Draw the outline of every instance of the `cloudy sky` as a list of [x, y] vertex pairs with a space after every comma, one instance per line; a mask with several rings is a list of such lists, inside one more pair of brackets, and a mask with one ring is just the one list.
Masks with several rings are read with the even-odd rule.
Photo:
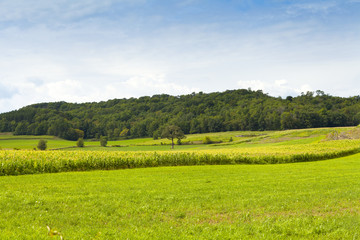
[[209, 92], [243, 88], [260, 89], [272, 96], [295, 96], [303, 92], [319, 89], [336, 96], [351, 96], [360, 95], [360, 0], [148, 0], [0, 0], [0, 112], [10, 111], [33, 103], [55, 101], [82, 102], [134, 97], [164, 93], [176, 95], [202, 91]]

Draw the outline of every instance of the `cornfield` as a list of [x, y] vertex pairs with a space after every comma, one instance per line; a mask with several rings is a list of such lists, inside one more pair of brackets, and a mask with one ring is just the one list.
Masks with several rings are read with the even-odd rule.
[[360, 140], [339, 140], [335, 141], [320, 142], [315, 144], [284, 145], [280, 146], [265, 146], [242, 148], [236, 148], [222, 149], [216, 148], [209, 150], [198, 150], [166, 151], [154, 152], [142, 151], [131, 152], [85, 151], [75, 151], [71, 152], [59, 151], [27, 151], [5, 150], [0, 151], [0, 176], [9, 175], [14, 175], [76, 171], [103, 170], [168, 166], [204, 165], [237, 164], [271, 164], [301, 162], [331, 159], [353, 154], [360, 152]]

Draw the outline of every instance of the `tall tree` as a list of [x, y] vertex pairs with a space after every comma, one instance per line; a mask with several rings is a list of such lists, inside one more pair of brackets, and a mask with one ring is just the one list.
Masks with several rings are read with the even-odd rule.
[[174, 147], [174, 140], [176, 137], [179, 141], [180, 140], [186, 137], [183, 132], [180, 128], [180, 127], [174, 125], [170, 125], [166, 127], [165, 127], [162, 133], [162, 137], [165, 138], [166, 138], [172, 141], [172, 150]]

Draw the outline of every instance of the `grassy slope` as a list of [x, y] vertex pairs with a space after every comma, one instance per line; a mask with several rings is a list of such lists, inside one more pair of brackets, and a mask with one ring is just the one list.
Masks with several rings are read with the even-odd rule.
[[[209, 147], [196, 145], [203, 142], [202, 141], [206, 136], [210, 137], [212, 141], [218, 142], [222, 141], [222, 143], [216, 145], [221, 148], [244, 147], [252, 147], [255, 142], [259, 146], [262, 144], [273, 144], [280, 143], [291, 144], [291, 141], [301, 141], [298, 143], [304, 143], [303, 141], [313, 142], [311, 140], [317, 141], [322, 139], [329, 133], [336, 129], [340, 131], [345, 131], [353, 128], [345, 127], [347, 128], [329, 128], [309, 129], [278, 131], [270, 131], [256, 132], [244, 131], [228, 132], [197, 134], [191, 134], [186, 136], [188, 137], [182, 141], [186, 144], [190, 142], [196, 144], [191, 146], [177, 146], [177, 148], [184, 149], [192, 148], [199, 149], [199, 147], [207, 149]], [[46, 139], [48, 142], [48, 148], [51, 149], [75, 147], [77, 142], [60, 139], [52, 136], [14, 136], [10, 134], [0, 134], [0, 147], [4, 149], [31, 149], [36, 148], [39, 139]], [[114, 141], [109, 141], [108, 146], [118, 145], [123, 147], [114, 149], [106, 148], [101, 150], [122, 150], [126, 151], [151, 150], [168, 150], [169, 146], [165, 145], [161, 145], [161, 143], [170, 145], [171, 141], [167, 139], [162, 139], [154, 140], [151, 138], [141, 138], [137, 139], [133, 139]], [[98, 150], [100, 145], [99, 141], [85, 141], [86, 150]], [[230, 137], [233, 138], [233, 142], [229, 142]]]
[[61, 232], [65, 239], [244, 239], [359, 239], [360, 223], [360, 181], [360, 154], [334, 160], [305, 163], [274, 165], [199, 166], [191, 167], [171, 167], [140, 169], [33, 175], [11, 177], [0, 177], [0, 239], [48, 239], [46, 226]]

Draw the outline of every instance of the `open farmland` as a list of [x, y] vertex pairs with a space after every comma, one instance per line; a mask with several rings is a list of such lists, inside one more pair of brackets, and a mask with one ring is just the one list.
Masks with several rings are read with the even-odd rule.
[[[326, 135], [334, 131], [343, 132], [358, 128], [350, 127], [344, 127], [342, 128], [328, 128], [306, 129], [297, 130], [275, 131], [236, 131], [212, 133], [194, 134], [189, 134], [182, 140], [182, 144], [175, 148], [195, 148], [195, 149], [212, 147], [218, 147], [222, 148], [232, 146], [236, 148], [243, 147], [259, 146], [261, 143], [266, 145], [278, 143], [289, 144], [295, 144], [300, 141], [300, 143], [309, 142], [307, 143], [318, 142], [324, 139]], [[21, 135], [15, 136], [10, 133], [0, 133], [0, 147], [3, 149], [26, 149], [30, 150], [35, 149], [40, 138], [48, 141], [48, 149], [70, 149], [76, 147], [76, 141], [71, 141], [52, 136], [35, 136]], [[172, 140], [164, 139], [138, 138], [136, 139], [130, 139], [112, 140], [108, 141], [108, 147], [122, 147], [115, 150], [145, 150], [149, 149], [153, 152], [158, 146], [160, 150], [168, 150]], [[87, 150], [91, 147], [91, 150], [99, 150], [100, 145], [99, 140], [90, 139], [85, 141], [85, 148], [78, 148], [74, 150]], [[214, 144], [202, 146], [203, 141], [205, 137], [209, 137]], [[109, 150], [109, 148], [100, 148], [100, 150]], [[230, 138], [233, 140], [229, 143]]]
[[[86, 148], [62, 148], [58, 146], [74, 142], [40, 136], [56, 144], [52, 147], [60, 150], [35, 151], [28, 147], [23, 150], [0, 150], [0, 239], [49, 239], [49, 235], [56, 239], [150, 239], [359, 239], [360, 223], [360, 152], [359, 127], [336, 129], [331, 128], [264, 132], [228, 132], [210, 136], [215, 144], [199, 144], [201, 139], [210, 135], [188, 135], [186, 140], [197, 144], [176, 145], [172, 151], [169, 145], [149, 143], [169, 140], [136, 139], [113, 142], [114, 147], [99, 147], [98, 142], [85, 141]], [[29, 140], [37, 142], [40, 138], [2, 135], [0, 142], [5, 144], [18, 138], [18, 146]], [[232, 137], [234, 141], [224, 141]]]
[[329, 159], [354, 154], [359, 152], [360, 140], [340, 140], [336, 141], [325, 141], [314, 144], [281, 145], [269, 147], [262, 146], [247, 148], [232, 148], [199, 150], [155, 151], [78, 151], [20, 151], [8, 150], [0, 151], [1, 166], [0, 169], [0, 175], [14, 175], [74, 171], [100, 170], [168, 166], [205, 165], [236, 164], [262, 164], [281, 163], [302, 162]]
[[359, 239], [360, 223], [359, 211], [360, 187], [360, 154], [348, 157], [324, 161], [302, 163], [266, 165], [202, 166], [131, 169], [112, 171], [81, 172], [0, 177], [0, 239], [49, 239], [47, 225], [52, 231], [57, 231], [66, 239]]
[[360, 240], [360, 0], [270, 0], [266, 1], [244, 0], [99, 0], [0, 0], [0, 240], [288, 240]]
[[[340, 157], [358, 153], [360, 149], [360, 139], [340, 139], [336, 140], [328, 139], [331, 134], [335, 131], [345, 136], [359, 132], [359, 128], [327, 129], [296, 130], [248, 134], [237, 132], [231, 132], [219, 134], [228, 137], [232, 134], [239, 139], [233, 141], [196, 145], [189, 144], [179, 145], [173, 150], [169, 150], [169, 145], [143, 145], [139, 144], [142, 139], [137, 139], [137, 144], [120, 147], [102, 147], [91, 145], [84, 148], [63, 148], [70, 151], [35, 151], [31, 150], [25, 151], [8, 150], [0, 151], [0, 175], [20, 175], [25, 174], [96, 170], [112, 170], [116, 169], [170, 166], [205, 165], [244, 164], [266, 164], [300, 162], [322, 160]], [[189, 135], [188, 139], [198, 139], [198, 136]], [[5, 143], [14, 139], [1, 140]], [[54, 142], [58, 141], [62, 144], [61, 140], [55, 139]], [[203, 133], [203, 137], [208, 135]], [[90, 143], [95, 144], [95, 142], [85, 142]]]

